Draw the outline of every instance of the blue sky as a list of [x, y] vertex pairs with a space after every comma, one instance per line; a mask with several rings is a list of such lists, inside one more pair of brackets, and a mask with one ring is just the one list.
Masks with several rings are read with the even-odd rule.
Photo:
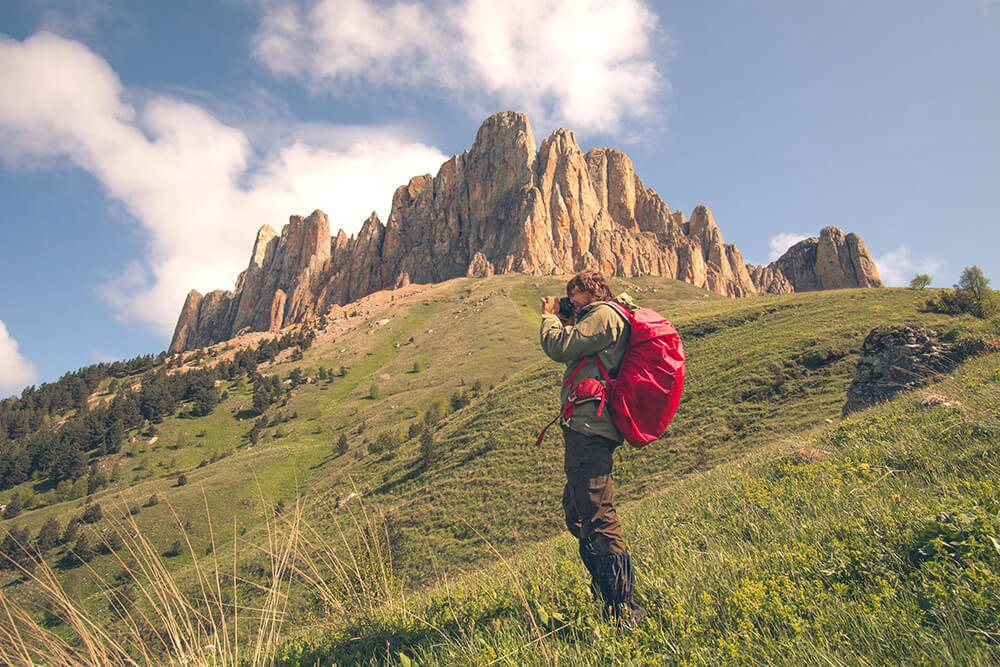
[[161, 2], [113, 0], [4, 0], [0, 5], [0, 303], [0, 397], [90, 364], [165, 350], [187, 290], [231, 289], [261, 224], [280, 228], [290, 215], [325, 209], [333, 226], [354, 234], [372, 209], [385, 221], [394, 188], [469, 147], [483, 118], [505, 108], [527, 113], [538, 142], [559, 126], [573, 129], [582, 147], [615, 146], [629, 154], [643, 183], [687, 215], [700, 203], [710, 206], [727, 242], [737, 244], [747, 261], [765, 265], [793, 242], [832, 224], [863, 237], [888, 285], [905, 285], [917, 273], [929, 273], [937, 286], [951, 286], [974, 263], [1000, 286], [1000, 202], [1000, 0], [758, 1], [650, 2], [643, 0], [434, 0], [234, 0]]

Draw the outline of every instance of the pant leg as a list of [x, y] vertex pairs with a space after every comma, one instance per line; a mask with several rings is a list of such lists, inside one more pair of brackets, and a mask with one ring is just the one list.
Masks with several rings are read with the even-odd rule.
[[611, 472], [613, 459], [612, 452], [617, 445], [614, 441], [598, 436], [583, 434], [564, 427], [566, 484], [563, 495], [563, 505], [567, 528], [578, 539], [587, 543], [591, 552], [597, 556], [612, 554], [624, 555], [626, 551], [621, 529], [613, 503], [614, 487]]
[[581, 559], [591, 576], [591, 592], [604, 598], [605, 616], [636, 623], [646, 614], [645, 610], [634, 602], [634, 573], [630, 557], [626, 550], [622, 534], [613, 503], [614, 489], [611, 473], [614, 449], [618, 443], [599, 436], [589, 436], [564, 428], [566, 451], [565, 469], [567, 477], [562, 499], [567, 528], [579, 541], [579, 551]]

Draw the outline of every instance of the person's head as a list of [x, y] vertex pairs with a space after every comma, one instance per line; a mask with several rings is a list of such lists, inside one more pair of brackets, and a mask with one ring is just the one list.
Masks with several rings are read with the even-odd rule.
[[606, 301], [614, 298], [611, 290], [600, 272], [590, 269], [582, 270], [567, 282], [566, 292], [577, 311], [584, 306], [594, 301]]

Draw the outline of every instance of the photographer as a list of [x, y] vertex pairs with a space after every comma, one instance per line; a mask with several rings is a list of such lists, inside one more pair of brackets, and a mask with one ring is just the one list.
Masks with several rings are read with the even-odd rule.
[[[567, 528], [579, 541], [579, 553], [592, 578], [591, 588], [595, 595], [600, 592], [605, 602], [605, 613], [621, 621], [636, 622], [645, 616], [645, 610], [633, 601], [634, 575], [613, 503], [612, 453], [623, 440], [609, 414], [596, 400], [576, 403], [569, 418], [561, 420], [565, 446], [565, 470], [567, 478], [562, 500]], [[604, 379], [593, 357], [598, 357], [611, 377], [615, 376], [628, 344], [629, 326], [613, 308], [602, 303], [614, 297], [600, 272], [588, 269], [576, 274], [566, 285], [567, 298], [544, 297], [542, 301], [541, 346], [546, 355], [557, 362], [566, 363], [560, 403], [565, 406], [577, 384], [587, 378]]]

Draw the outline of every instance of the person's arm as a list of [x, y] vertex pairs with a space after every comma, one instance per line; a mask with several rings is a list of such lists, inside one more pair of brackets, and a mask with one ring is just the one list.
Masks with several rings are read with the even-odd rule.
[[620, 321], [617, 314], [609, 308], [596, 307], [590, 311], [574, 325], [564, 326], [554, 314], [544, 312], [540, 332], [541, 345], [545, 354], [555, 361], [565, 363], [577, 359], [596, 354], [606, 348], [614, 342], [621, 328], [613, 326], [616, 321]]

